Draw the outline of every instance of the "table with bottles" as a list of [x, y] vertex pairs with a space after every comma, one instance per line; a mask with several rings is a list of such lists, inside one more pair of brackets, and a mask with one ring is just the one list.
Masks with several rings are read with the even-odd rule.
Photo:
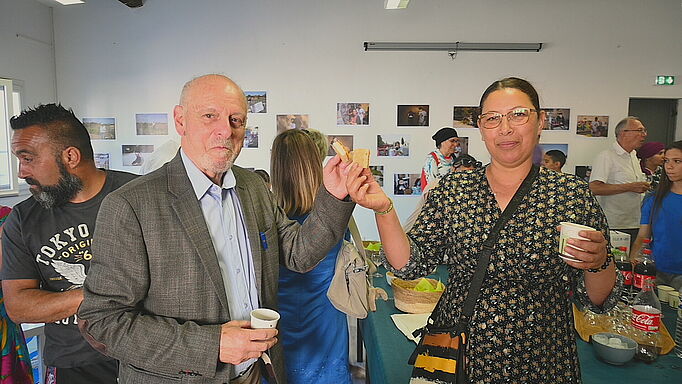
[[[384, 277], [373, 279], [375, 286], [385, 289], [389, 296], [389, 301], [377, 300], [377, 312], [371, 312], [366, 319], [360, 320], [360, 328], [366, 349], [367, 381], [373, 384], [399, 384], [408, 382], [412, 367], [407, 364], [408, 357], [415, 348], [415, 344], [404, 336], [394, 325], [390, 317], [394, 313], [402, 313], [396, 309], [392, 300], [393, 294]], [[659, 356], [657, 360], [649, 364], [634, 359], [624, 365], [616, 366], [599, 360], [591, 344], [582, 340], [576, 335], [576, 342], [581, 368], [583, 384], [604, 384], [609, 383], [628, 384], [633, 383], [665, 384], [682, 383], [682, 358], [677, 357], [674, 352]], [[667, 305], [663, 305], [663, 321], [672, 335], [675, 331], [676, 312]], [[434, 278], [447, 282], [447, 268], [440, 266]], [[386, 270], [381, 266], [378, 273], [385, 274]]]

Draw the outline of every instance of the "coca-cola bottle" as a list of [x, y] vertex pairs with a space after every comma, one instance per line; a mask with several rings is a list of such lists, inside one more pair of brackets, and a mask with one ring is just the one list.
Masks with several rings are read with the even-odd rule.
[[642, 290], [633, 298], [631, 322], [632, 326], [632, 337], [638, 344], [635, 357], [648, 363], [653, 362], [658, 356], [659, 327], [661, 316], [661, 305], [654, 291], [654, 281], [649, 279], [644, 279]]
[[656, 267], [652, 257], [652, 253], [651, 249], [643, 249], [639, 258], [639, 262], [635, 264], [634, 268], [634, 272], [633, 291], [638, 292], [642, 290], [645, 280], [655, 280], [656, 276]]
[[630, 302], [633, 282], [633, 268], [631, 263], [627, 254], [627, 247], [622, 246], [617, 248], [612, 251], [616, 264], [617, 268], [622, 275], [624, 280], [624, 286], [621, 295], [621, 301], [626, 304]]

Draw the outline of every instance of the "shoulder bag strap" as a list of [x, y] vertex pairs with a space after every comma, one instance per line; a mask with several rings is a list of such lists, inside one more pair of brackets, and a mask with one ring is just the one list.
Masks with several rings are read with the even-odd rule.
[[366, 254], [360, 233], [356, 223], [352, 215], [349, 221], [349, 229], [354, 243], [358, 251], [364, 260], [367, 260]]
[[513, 215], [520, 204], [524, 197], [529, 191], [535, 178], [539, 171], [538, 165], [533, 165], [530, 171], [490, 232], [483, 244], [483, 248], [479, 254], [478, 258], [477, 267], [475, 271], [468, 291], [467, 296], [459, 323], [467, 325], [473, 313], [476, 302], [480, 293], [481, 288], [494, 246], [499, 237], [499, 233]]

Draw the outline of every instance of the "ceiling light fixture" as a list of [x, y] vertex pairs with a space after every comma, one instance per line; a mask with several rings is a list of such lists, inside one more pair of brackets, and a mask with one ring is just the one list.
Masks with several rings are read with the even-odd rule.
[[455, 42], [451, 43], [419, 42], [363, 42], [365, 51], [375, 50], [378, 51], [446, 51], [450, 52], [469, 51], [512, 51], [539, 52], [544, 43], [473, 43]]
[[410, 0], [385, 0], [384, 4], [384, 8], [387, 9], [406, 9]]
[[82, 4], [86, 2], [82, 0], [81, 0], [54, 0], [63, 5], [67, 5]]

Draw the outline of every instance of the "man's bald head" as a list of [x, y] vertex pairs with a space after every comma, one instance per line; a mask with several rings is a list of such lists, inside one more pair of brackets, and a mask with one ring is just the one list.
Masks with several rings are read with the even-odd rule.
[[245, 106], [247, 104], [246, 97], [242, 89], [232, 80], [226, 76], [218, 74], [207, 74], [192, 79], [184, 84], [181, 92], [179, 105], [186, 106], [188, 102], [188, 98], [192, 95], [193, 91], [201, 87], [196, 87], [209, 83], [214, 83], [216, 82], [225, 83], [226, 90], [230, 88], [232, 92], [240, 94], [243, 98]]

